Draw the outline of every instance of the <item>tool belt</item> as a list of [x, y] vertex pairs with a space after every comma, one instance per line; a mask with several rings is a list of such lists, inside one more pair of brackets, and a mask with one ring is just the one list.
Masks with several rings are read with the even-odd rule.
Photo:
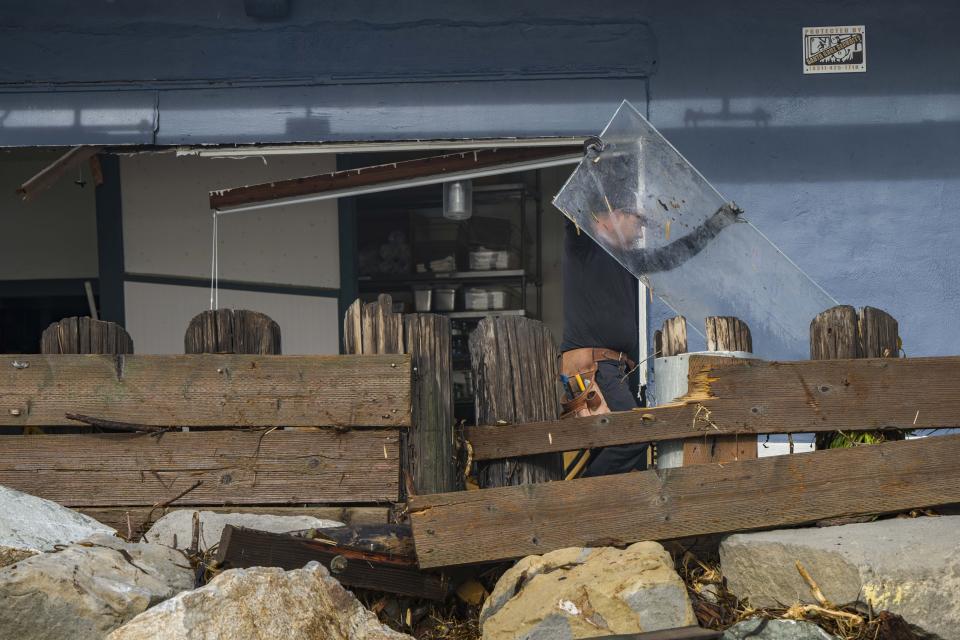
[[[601, 348], [581, 348], [564, 352], [561, 357], [561, 373], [568, 378], [573, 397], [561, 403], [562, 409], [561, 418], [590, 416], [611, 413], [596, 380], [600, 361], [611, 361], [625, 364], [628, 372], [634, 368], [634, 363], [622, 352]], [[568, 480], [579, 477], [584, 471], [591, 457], [591, 451], [585, 450], [564, 452], [564, 477]], [[578, 375], [585, 384], [585, 388], [581, 391], [576, 380]]]
[[596, 376], [599, 362], [607, 360], [625, 364], [628, 371], [633, 369], [635, 365], [624, 353], [604, 348], [581, 348], [564, 352], [561, 357], [561, 372], [572, 381], [577, 375], [589, 382], [584, 391], [574, 390], [574, 398], [562, 402], [562, 417], [599, 415], [611, 412], [596, 381]]

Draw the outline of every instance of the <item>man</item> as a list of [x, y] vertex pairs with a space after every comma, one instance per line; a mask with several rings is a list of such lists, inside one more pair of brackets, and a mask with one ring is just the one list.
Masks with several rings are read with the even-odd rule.
[[[561, 349], [563, 356], [561, 371], [572, 379], [577, 373], [600, 389], [610, 411], [626, 411], [638, 406], [635, 393], [631, 388], [629, 375], [639, 357], [638, 280], [591, 238], [578, 230], [570, 220], [566, 220], [562, 270], [564, 294], [563, 301], [564, 328]], [[592, 451], [582, 476], [586, 477], [627, 472], [646, 469], [647, 444], [614, 446]]]

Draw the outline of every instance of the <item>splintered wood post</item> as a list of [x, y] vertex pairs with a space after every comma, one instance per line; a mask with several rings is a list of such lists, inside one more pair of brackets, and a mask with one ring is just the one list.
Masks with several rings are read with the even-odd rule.
[[401, 486], [404, 498], [408, 489], [415, 494], [428, 494], [454, 491], [460, 488], [457, 470], [451, 374], [452, 366], [451, 331], [449, 318], [436, 314], [409, 314], [405, 316], [392, 312], [392, 296], [381, 294], [376, 302], [366, 303], [356, 300], [346, 311], [344, 319], [344, 353], [369, 355], [374, 354], [409, 353], [414, 373], [412, 389], [412, 427], [401, 435]]
[[677, 316], [664, 321], [661, 332], [661, 340], [660, 357], [666, 357], [686, 353], [688, 350], [687, 331], [686, 320], [683, 316]]
[[68, 317], [50, 325], [43, 333], [41, 339], [41, 353], [50, 355], [65, 354], [131, 354], [134, 350], [133, 341], [123, 327], [115, 323], [85, 317]]
[[[560, 405], [557, 348], [550, 330], [540, 322], [523, 317], [505, 316], [482, 319], [469, 339], [473, 377], [475, 381], [477, 425], [494, 425], [501, 421], [512, 424], [558, 419]], [[563, 479], [563, 454], [549, 453], [531, 456], [478, 463], [478, 480], [481, 487], [499, 487], [544, 482]]]
[[[732, 461], [754, 459], [758, 457], [756, 436], [746, 435], [737, 435], [715, 436], [706, 434], [702, 437], [689, 439], [684, 442], [683, 459], [683, 466], [713, 463], [723, 464]], [[706, 334], [708, 351], [752, 352], [752, 339], [748, 324], [735, 317], [710, 316], [705, 319]]]
[[[816, 360], [899, 357], [898, 323], [891, 315], [882, 310], [871, 307], [864, 307], [858, 311], [851, 305], [838, 305], [822, 312], [810, 322], [810, 359]], [[816, 433], [815, 442], [817, 449], [826, 449], [837, 436], [837, 432]], [[903, 433], [887, 432], [875, 435], [884, 440], [899, 440], [904, 438]]]
[[752, 353], [752, 339], [748, 324], [735, 317], [710, 316], [705, 319], [708, 351], [739, 351]]
[[186, 354], [221, 353], [263, 355], [281, 355], [281, 334], [279, 325], [265, 314], [249, 310], [217, 309], [204, 311], [194, 317], [190, 322], [186, 331], [184, 341]]

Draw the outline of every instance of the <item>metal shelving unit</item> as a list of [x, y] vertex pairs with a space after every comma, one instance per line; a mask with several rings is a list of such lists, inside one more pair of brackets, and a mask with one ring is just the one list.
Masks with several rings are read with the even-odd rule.
[[[419, 288], [456, 284], [463, 285], [501, 284], [517, 290], [519, 294], [519, 307], [499, 310], [463, 310], [445, 311], [433, 309], [429, 312], [445, 315], [451, 319], [454, 332], [454, 355], [453, 370], [459, 375], [465, 375], [469, 385], [470, 375], [470, 360], [465, 340], [480, 319], [493, 316], [539, 316], [542, 310], [542, 212], [540, 176], [537, 172], [535, 189], [531, 189], [522, 183], [473, 186], [474, 202], [480, 204], [511, 200], [515, 202], [519, 213], [519, 268], [500, 270], [478, 270], [359, 276], [358, 288], [361, 294], [410, 292]], [[400, 207], [395, 200], [387, 199], [371, 202], [369, 210], [377, 216], [388, 217], [394, 212], [399, 216], [406, 214], [407, 236], [412, 246], [418, 241], [413, 211], [417, 209], [434, 208], [441, 204], [439, 198], [422, 193], [420, 197], [406, 198]], [[456, 418], [473, 422], [473, 398], [458, 397], [454, 399]], [[535, 306], [528, 307], [528, 291], [535, 296]], [[531, 209], [535, 217], [531, 222], [528, 218]]]

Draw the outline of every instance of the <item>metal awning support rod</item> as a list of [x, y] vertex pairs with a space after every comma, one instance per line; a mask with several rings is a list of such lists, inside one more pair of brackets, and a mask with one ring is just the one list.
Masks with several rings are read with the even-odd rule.
[[471, 179], [548, 167], [575, 164], [582, 160], [582, 146], [566, 148], [532, 148], [476, 150], [335, 172], [321, 175], [210, 192], [210, 208], [221, 213], [244, 212], [291, 204], [311, 202], [441, 183], [453, 180]]

